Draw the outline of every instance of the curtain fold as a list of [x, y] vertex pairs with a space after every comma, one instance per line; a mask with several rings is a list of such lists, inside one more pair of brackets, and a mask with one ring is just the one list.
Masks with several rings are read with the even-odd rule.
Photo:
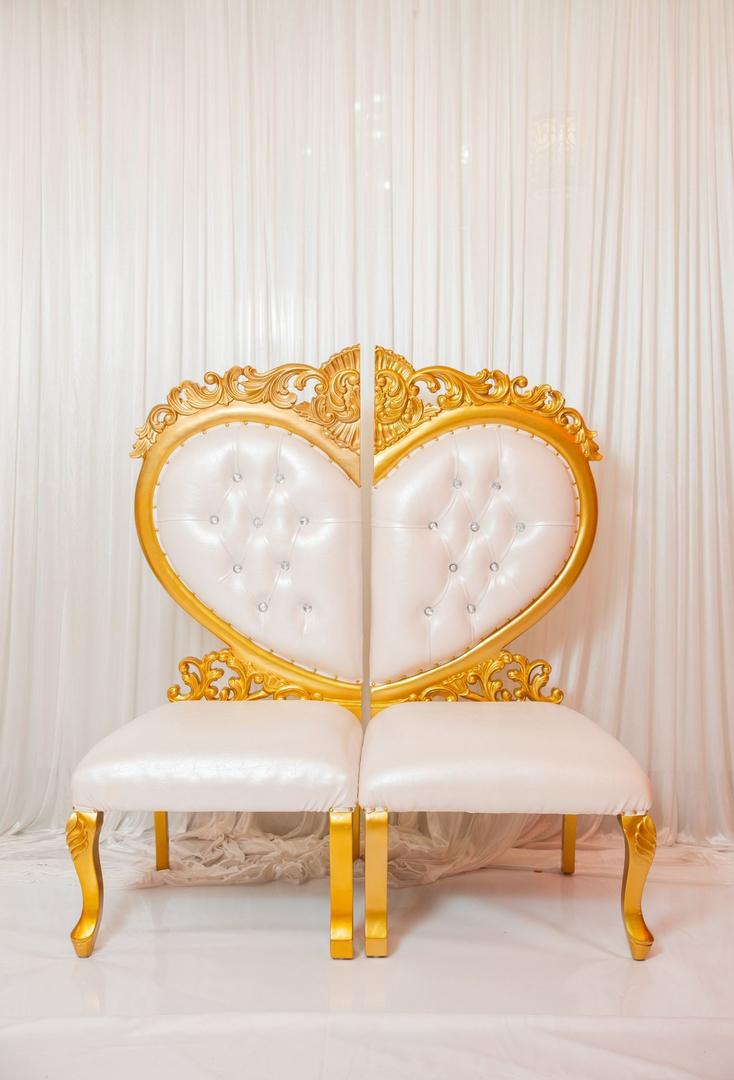
[[[600, 497], [600, 532], [588, 565], [572, 593], [516, 646], [550, 661], [569, 702], [619, 737], [651, 773], [661, 841], [734, 842], [734, 694], [727, 661], [734, 653], [732, 362], [734, 333], [734, 8], [727, 2], [445, 0], [175, 2], [167, 0], [7, 0], [0, 12], [0, 426], [4, 454], [0, 474], [0, 829], [9, 832], [61, 825], [69, 809], [69, 779], [76, 761], [101, 736], [164, 699], [180, 658], [214, 645], [165, 595], [146, 568], [133, 530], [132, 499], [138, 466], [127, 457], [136, 424], [179, 381], [239, 363], [317, 362], [359, 340], [368, 391], [374, 344], [385, 344], [420, 364], [443, 362], [471, 371], [493, 366], [558, 387], [598, 432], [604, 460], [594, 466]], [[395, 875], [403, 881], [483, 865], [514, 843], [548, 841], [558, 830], [558, 820], [423, 817], [403, 821], [393, 840]], [[321, 824], [292, 823], [311, 872], [325, 871]], [[219, 822], [220, 833], [252, 847], [249, 817]], [[134, 816], [110, 822], [134, 833], [150, 823]], [[192, 824], [211, 840], [211, 819]]]

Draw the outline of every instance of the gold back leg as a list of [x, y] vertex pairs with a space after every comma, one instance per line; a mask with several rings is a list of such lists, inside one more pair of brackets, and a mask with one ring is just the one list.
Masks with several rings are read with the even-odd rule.
[[82, 893], [82, 911], [78, 921], [71, 933], [71, 941], [78, 956], [84, 958], [89, 957], [93, 951], [102, 915], [104, 894], [103, 881], [99, 853], [99, 839], [103, 821], [103, 812], [74, 810], [68, 820], [66, 827], [66, 840], [80, 884]]
[[353, 860], [354, 810], [331, 810], [330, 815], [330, 894], [331, 902], [330, 925], [330, 956], [336, 959], [351, 959], [353, 955]]
[[352, 857], [354, 862], [360, 858], [360, 839], [361, 817], [361, 811], [358, 803], [353, 813], [352, 851]]
[[156, 870], [170, 869], [169, 845], [168, 814], [166, 811], [155, 811], [154, 816], [155, 846], [156, 856]]
[[383, 957], [387, 955], [387, 889], [388, 855], [388, 811], [380, 809], [366, 812], [365, 817], [365, 952], [368, 957]]
[[562, 856], [561, 865], [562, 873], [568, 875], [574, 874], [575, 870], [576, 833], [577, 821], [576, 815], [571, 815], [565, 814], [562, 819]]
[[644, 920], [641, 909], [643, 888], [656, 851], [656, 829], [650, 815], [619, 815], [618, 820], [625, 839], [625, 859], [622, 889], [622, 912], [632, 957], [636, 960], [646, 959], [654, 939]]

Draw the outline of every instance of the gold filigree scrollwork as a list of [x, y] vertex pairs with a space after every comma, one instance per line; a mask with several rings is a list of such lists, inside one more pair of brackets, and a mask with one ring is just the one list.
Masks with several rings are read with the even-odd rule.
[[[259, 670], [247, 662], [236, 657], [232, 650], [226, 649], [209, 653], [200, 658], [190, 656], [183, 659], [178, 666], [182, 681], [188, 692], [178, 685], [171, 686], [168, 690], [168, 698], [170, 702], [205, 700], [236, 701], [272, 698], [279, 700], [291, 697], [300, 698], [320, 699], [321, 695], [316, 692], [310, 692], [303, 687], [282, 677]], [[225, 677], [227, 667], [231, 672], [223, 686], [216, 685]]]
[[560, 704], [563, 700], [563, 691], [556, 687], [546, 691], [551, 672], [551, 665], [543, 659], [530, 660], [524, 655], [503, 651], [492, 659], [428, 687], [419, 694], [412, 695], [411, 700], [426, 700], [441, 699], [451, 701], [459, 700], [509, 702], [516, 701], [533, 701]]
[[[469, 405], [507, 405], [543, 416], [558, 424], [570, 440], [578, 445], [588, 460], [599, 460], [602, 456], [595, 438], [597, 433], [587, 428], [579, 412], [567, 406], [562, 393], [545, 384], [530, 388], [524, 376], [511, 377], [502, 371], [484, 369], [475, 375], [469, 375], [450, 367], [438, 366], [415, 369], [403, 356], [379, 347], [376, 352], [375, 373], [375, 422], [374, 427], [375, 453], [398, 441], [413, 428], [445, 411]], [[426, 401], [421, 395], [421, 386], [436, 399]]]
[[[233, 367], [222, 375], [212, 372], [205, 373], [202, 385], [188, 380], [171, 390], [165, 403], [154, 406], [143, 425], [136, 429], [136, 438], [130, 457], [144, 457], [164, 430], [174, 424], [178, 418], [216, 406], [225, 406], [235, 402], [268, 405], [289, 410], [319, 425], [338, 445], [355, 450], [359, 448], [360, 391], [359, 376], [359, 348], [355, 346], [334, 355], [319, 368], [303, 364], [286, 364], [261, 374], [252, 367]], [[307, 400], [298, 400], [298, 393], [312, 388], [312, 396]]]

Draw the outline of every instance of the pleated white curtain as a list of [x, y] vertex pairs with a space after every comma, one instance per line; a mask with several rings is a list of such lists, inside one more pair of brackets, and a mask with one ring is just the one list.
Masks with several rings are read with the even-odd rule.
[[[164, 594], [142, 562], [131, 519], [137, 464], [126, 458], [135, 425], [179, 380], [238, 363], [314, 362], [360, 340], [367, 388], [374, 343], [389, 345], [420, 364], [439, 360], [469, 370], [495, 366], [558, 386], [598, 432], [605, 459], [595, 467], [602, 509], [597, 546], [576, 589], [518, 647], [549, 659], [569, 701], [620, 737], [652, 773], [661, 840], [734, 841], [734, 694], [727, 661], [734, 653], [732, 362], [734, 334], [734, 7], [722, 2], [371, 2], [108, 0], [7, 0], [0, 8], [0, 323], [2, 468], [0, 472], [0, 828], [7, 832], [61, 825], [68, 811], [70, 770], [93, 741], [163, 698], [182, 655], [203, 653], [211, 642]], [[558, 821], [421, 816], [395, 832], [396, 873], [403, 881], [483, 864], [512, 843], [552, 837]], [[244, 847], [251, 853], [249, 876], [273, 876], [294, 847], [279, 841], [262, 856], [261, 820], [200, 820], [213, 845], [199, 861], [236, 876]], [[305, 846], [298, 877], [323, 871], [323, 847]], [[320, 835], [319, 822], [294, 821], [293, 836]], [[122, 828], [137, 831], [145, 821], [127, 818]]]

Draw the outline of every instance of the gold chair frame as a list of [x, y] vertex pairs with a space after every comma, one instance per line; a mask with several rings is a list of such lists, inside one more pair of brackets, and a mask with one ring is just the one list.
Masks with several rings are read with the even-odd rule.
[[[506, 651], [506, 646], [548, 612], [566, 594], [580, 574], [593, 546], [597, 523], [597, 493], [589, 462], [601, 459], [595, 432], [587, 427], [580, 413], [566, 405], [563, 395], [545, 383], [529, 389], [527, 378], [484, 369], [474, 376], [443, 365], [415, 369], [406, 358], [379, 346], [375, 355], [374, 484], [378, 484], [409, 452], [447, 432], [476, 424], [504, 423], [538, 436], [560, 454], [572, 472], [578, 494], [578, 525], [575, 541], [567, 561], [552, 583], [517, 615], [459, 657], [407, 677], [371, 687], [372, 713], [403, 701], [446, 700], [563, 702], [563, 692], [557, 688], [546, 692], [551, 670], [549, 663]], [[622, 887], [622, 913], [632, 956], [640, 961], [646, 957], [653, 940], [641, 912], [642, 891], [656, 849], [655, 825], [648, 814], [618, 817], [625, 840], [625, 863]], [[388, 807], [365, 812], [365, 919], [366, 955], [387, 956]], [[566, 814], [562, 820], [562, 873], [575, 873], [576, 815]], [[433, 400], [421, 396], [422, 387]]]
[[[274, 426], [305, 439], [329, 456], [358, 487], [360, 483], [360, 349], [355, 345], [336, 354], [318, 368], [303, 364], [286, 364], [261, 374], [251, 367], [233, 367], [222, 375], [207, 371], [202, 385], [187, 381], [169, 391], [166, 402], [151, 408], [145, 423], [139, 429], [130, 457], [143, 459], [135, 493], [135, 518], [140, 543], [149, 565], [164, 588], [187, 613], [226, 644], [225, 648], [200, 658], [189, 656], [180, 661], [179, 672], [185, 688], [173, 686], [168, 689], [168, 700], [244, 700], [298, 698], [338, 702], [361, 718], [361, 682], [347, 682], [310, 670], [265, 649], [243, 635], [199, 599], [172, 568], [159, 541], [154, 515], [156, 486], [162, 469], [178, 447], [200, 432], [222, 424], [250, 422]], [[79, 957], [92, 955], [102, 915], [104, 888], [98, 849], [103, 812], [76, 808], [67, 822], [67, 842], [82, 889], [82, 913], [70, 936]], [[353, 957], [353, 860], [359, 856], [360, 810], [334, 807], [330, 813], [331, 955], [335, 958]], [[169, 868], [168, 814], [163, 808], [153, 814], [157, 870]], [[218, 686], [228, 668], [231, 674]]]

